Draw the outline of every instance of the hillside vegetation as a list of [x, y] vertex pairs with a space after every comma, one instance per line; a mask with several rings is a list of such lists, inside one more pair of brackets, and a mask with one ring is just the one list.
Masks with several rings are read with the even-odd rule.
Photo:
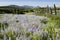
[[[43, 8], [40, 7], [36, 8], [32, 8], [28, 6], [27, 9], [25, 6], [23, 7], [13, 5], [12, 7], [11, 5], [9, 6], [0, 7], [0, 40], [60, 40], [60, 16], [53, 14], [55, 11], [60, 11], [58, 10], [54, 10], [54, 8], [52, 8], [52, 14], [48, 11], [47, 10], [46, 11], [47, 7], [41, 7]], [[59, 9], [58, 7], [57, 9]], [[51, 11], [51, 10], [50, 9], [50, 11]]]

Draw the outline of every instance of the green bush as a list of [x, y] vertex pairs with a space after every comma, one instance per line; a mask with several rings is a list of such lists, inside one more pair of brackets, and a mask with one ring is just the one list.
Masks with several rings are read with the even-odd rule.
[[42, 19], [41, 22], [42, 23], [46, 24], [48, 21], [47, 19]]
[[3, 40], [3, 36], [4, 38], [3, 34], [0, 34], [0, 40]]
[[18, 34], [14, 32], [13, 31], [13, 35], [11, 29], [10, 31], [6, 32], [6, 36], [9, 37], [11, 37], [12, 40], [16, 40], [14, 39], [16, 38]]
[[0, 23], [0, 30], [2, 29], [5, 30], [3, 29], [8, 27], [8, 23]]

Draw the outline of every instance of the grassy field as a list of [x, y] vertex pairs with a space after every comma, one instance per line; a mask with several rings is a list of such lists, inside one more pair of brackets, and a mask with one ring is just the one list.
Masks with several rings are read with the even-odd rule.
[[[10, 21], [10, 23], [14, 24], [16, 20], [16, 19], [20, 20], [21, 22], [25, 23], [25, 27], [23, 27], [23, 25], [21, 25], [21, 23], [18, 23], [19, 21], [17, 21], [17, 23], [15, 24], [15, 26], [12, 26], [10, 25], [9, 29], [11, 27], [11, 28], [14, 28], [12, 30], [10, 30], [4, 33], [5, 32], [1, 33], [1, 35], [0, 35], [0, 40], [2, 40], [3, 39], [3, 35], [5, 34], [7, 37], [11, 37], [12, 40], [15, 40], [16, 39], [16, 37], [19, 37], [20, 39], [19, 40], [22, 40], [23, 39], [23, 40], [27, 40], [28, 37], [28, 40], [50, 40], [51, 39], [51, 40], [60, 40], [60, 16], [57, 16], [57, 15], [51, 15], [51, 14], [34, 14], [33, 12], [27, 13], [26, 14], [20, 15], [21, 14], [17, 15], [17, 14], [10, 15], [8, 14], [9, 16], [7, 16], [7, 15], [3, 16], [4, 14], [3, 14], [0, 16], [0, 19], [4, 17], [6, 19], [9, 18], [9, 16], [12, 16], [13, 21]], [[8, 26], [5, 24], [4, 23], [0, 23], [0, 28], [1, 28], [1, 24], [6, 26], [6, 27], [3, 26], [2, 29], [6, 30], [4, 28], [6, 28], [7, 29]], [[29, 27], [34, 28], [33, 30], [30, 30], [30, 28]], [[19, 31], [15, 31], [16, 28], [18, 29], [19, 28]], [[20, 33], [17, 33], [22, 30], [23, 32]], [[38, 26], [38, 23], [40, 23], [39, 25], [42, 25], [42, 26]], [[12, 30], [14, 30], [13, 34], [12, 34]], [[28, 26], [26, 27], [26, 25], [31, 24]], [[35, 24], [34, 22], [37, 22], [37, 24]], [[20, 19], [20, 18], [23, 18], [23, 19]], [[33, 22], [34, 24], [31, 23]], [[30, 30], [29, 32], [28, 30]], [[20, 35], [20, 37], [18, 35]], [[22, 36], [24, 36], [23, 38]], [[22, 38], [20, 38], [21, 36]], [[24, 20], [24, 21], [21, 21]], [[15, 15], [13, 16], [13, 15]], [[25, 15], [27, 15], [25, 16]], [[15, 19], [15, 18], [17, 18]], [[25, 21], [25, 20], [27, 20]], [[25, 23], [25, 22], [27, 22]], [[28, 23], [26, 24], [26, 23]], [[35, 29], [35, 28], [37, 28]], [[0, 29], [0, 30], [2, 30]], [[37, 30], [35, 31], [35, 30]], [[39, 32], [39, 31], [41, 31]], [[20, 16], [19, 15], [20, 15]], [[5, 16], [6, 16], [6, 17]], [[9, 24], [9, 23], [8, 23]], [[38, 26], [38, 27], [37, 26]], [[34, 30], [34, 31], [33, 30]], [[24, 33], [24, 34], [23, 33]], [[23, 35], [22, 34], [23, 34]], [[43, 36], [42, 35], [43, 35]]]

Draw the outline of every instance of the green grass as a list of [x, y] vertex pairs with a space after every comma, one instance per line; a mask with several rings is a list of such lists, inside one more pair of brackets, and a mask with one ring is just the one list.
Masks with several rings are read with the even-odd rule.
[[[41, 21], [42, 23], [46, 24], [46, 23], [49, 24], [49, 26], [43, 29], [44, 31], [47, 31], [49, 35], [49, 37], [48, 36], [44, 36], [44, 34], [42, 34], [43, 35], [43, 37], [42, 37], [36, 34], [36, 33], [31, 33], [26, 31], [26, 35], [28, 37], [32, 35], [32, 37], [31, 40], [50, 40], [49, 38], [51, 38], [51, 40], [53, 39], [53, 40], [56, 40], [56, 36], [58, 34], [60, 35], [60, 30], [57, 30], [58, 32], [57, 33], [55, 29], [59, 29], [60, 28], [60, 16], [57, 16], [57, 15], [51, 15], [51, 14], [37, 14], [37, 16], [44, 16], [50, 19], [48, 21], [44, 21], [45, 19]], [[11, 31], [9, 31], [6, 34], [7, 36], [12, 38], [12, 40], [14, 40], [16, 36], [19, 34], [15, 33], [13, 35]], [[2, 40], [3, 37], [3, 35], [0, 36], [0, 40]], [[27, 14], [29, 15], [34, 13], [26, 13], [25, 15], [27, 15]], [[32, 34], [33, 34], [33, 35]], [[53, 34], [54, 34], [54, 35]], [[53, 35], [53, 36], [52, 36]]]
[[[44, 16], [50, 19], [48, 20], [48, 22], [47, 22], [49, 25], [47, 28], [44, 28], [44, 31], [47, 31], [49, 35], [49, 36], [51, 38], [51, 40], [56, 40], [57, 34], [59, 34], [60, 35], [60, 32], [59, 32], [60, 30], [57, 30], [58, 32], [57, 33], [55, 29], [59, 29], [60, 28], [60, 16], [57, 16], [57, 15], [52, 15], [52, 14], [34, 14], [38, 16]], [[36, 35], [33, 37], [33, 40], [44, 40], [44, 38], [41, 39], [39, 39], [39, 37]], [[44, 20], [42, 20], [43, 23], [46, 23]], [[48, 37], [46, 40], [50, 40]], [[29, 13], [30, 14], [30, 13]], [[54, 34], [54, 35], [53, 34]], [[53, 35], [53, 36], [52, 36]]]
[[47, 17], [51, 19], [50, 22], [54, 22], [56, 27], [60, 28], [60, 16], [48, 14], [41, 14], [38, 16], [43, 16]]
[[35, 13], [33, 12], [27, 12], [29, 13], [25, 13], [25, 15], [33, 15]]

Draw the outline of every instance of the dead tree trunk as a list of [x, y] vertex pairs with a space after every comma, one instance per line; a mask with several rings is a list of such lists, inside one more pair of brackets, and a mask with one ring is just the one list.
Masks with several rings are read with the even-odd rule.
[[52, 15], [52, 8], [50, 8], [51, 13]]
[[57, 15], [55, 3], [54, 6], [55, 15]]
[[47, 4], [47, 13], [49, 13], [49, 6]]

